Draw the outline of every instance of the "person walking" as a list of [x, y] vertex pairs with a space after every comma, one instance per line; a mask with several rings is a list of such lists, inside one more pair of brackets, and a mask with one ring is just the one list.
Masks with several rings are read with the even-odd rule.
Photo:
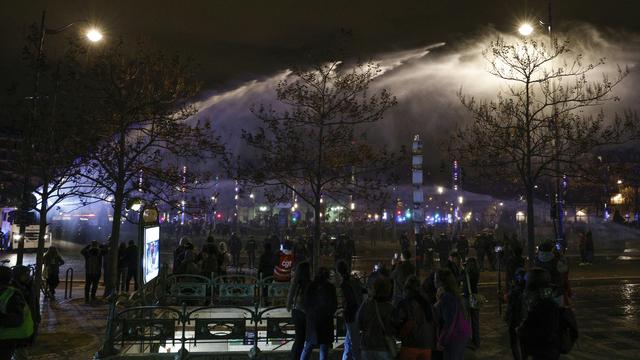
[[238, 235], [234, 231], [231, 235], [229, 239], [229, 250], [231, 255], [232, 261], [232, 266], [237, 270], [240, 265], [240, 256], [242, 248], [242, 244], [241, 240]]
[[324, 267], [319, 268], [315, 278], [310, 284], [306, 292], [304, 302], [304, 307], [306, 311], [306, 330], [304, 347], [300, 359], [305, 360], [310, 359], [313, 348], [319, 347], [320, 355], [319, 360], [328, 360], [329, 348], [333, 342], [334, 334], [334, 319], [337, 308], [337, 298], [335, 286], [329, 282], [330, 274], [329, 270]]
[[129, 286], [132, 278], [134, 282], [134, 291], [138, 291], [138, 277], [139, 265], [138, 261], [139, 259], [138, 248], [135, 244], [133, 240], [130, 240], [126, 249], [127, 273], [125, 284], [125, 292], [129, 293]]
[[464, 309], [463, 301], [457, 281], [452, 273], [448, 269], [438, 270], [437, 276], [438, 290], [437, 301], [435, 308], [440, 329], [437, 344], [437, 348], [442, 351], [444, 360], [463, 360], [465, 350], [471, 334], [471, 330], [469, 322], [466, 317]]
[[11, 360], [17, 349], [28, 345], [33, 336], [35, 326], [32, 313], [24, 294], [18, 289], [11, 285], [12, 273], [9, 267], [0, 266], [0, 360]]
[[55, 300], [55, 291], [59, 283], [59, 271], [60, 267], [64, 264], [64, 260], [63, 260], [55, 246], [50, 246], [43, 258], [44, 271], [43, 271], [46, 281], [46, 295]]
[[408, 250], [401, 252], [400, 262], [397, 265], [394, 258], [392, 262], [395, 266], [391, 273], [391, 279], [393, 282], [393, 300], [392, 302], [395, 307], [401, 300], [404, 296], [403, 292], [405, 283], [407, 278], [412, 275], [415, 275], [415, 267], [411, 261], [411, 252]]
[[116, 281], [116, 290], [121, 292], [125, 292], [125, 288], [126, 278], [128, 273], [127, 248], [126, 244], [123, 242], [121, 242], [118, 248], [118, 275]]
[[472, 257], [467, 259], [464, 268], [462, 277], [463, 283], [464, 304], [471, 323], [472, 337], [472, 344], [475, 349], [480, 348], [480, 341], [479, 310], [480, 304], [478, 300], [478, 285], [480, 274], [476, 259]]
[[373, 285], [374, 291], [363, 303], [357, 313], [357, 319], [358, 327], [361, 332], [361, 356], [363, 360], [391, 360], [395, 358], [396, 354], [395, 341], [393, 337], [394, 330], [391, 321], [393, 307], [390, 301], [392, 296], [392, 291], [393, 287], [390, 279], [383, 277], [379, 277]]
[[96, 300], [96, 294], [101, 274], [102, 266], [102, 254], [97, 241], [92, 241], [91, 244], [82, 249], [81, 253], [85, 259], [85, 290], [84, 294], [85, 304], [89, 304]]
[[401, 346], [398, 360], [431, 360], [432, 350], [435, 346], [436, 330], [435, 319], [432, 306], [420, 290], [420, 284], [419, 279], [413, 275], [406, 280], [403, 299], [394, 309], [392, 315], [392, 322], [401, 341]]
[[256, 267], [256, 257], [257, 243], [255, 238], [252, 234], [248, 239], [245, 245], [245, 252], [247, 253], [248, 261], [248, 268], [251, 269], [255, 269]]
[[294, 278], [292, 278], [288, 293], [287, 302], [287, 310], [291, 312], [295, 330], [295, 336], [291, 351], [291, 360], [299, 360], [302, 353], [306, 336], [306, 312], [304, 307], [305, 301], [305, 294], [311, 282], [311, 268], [309, 262], [302, 262], [297, 265]]
[[342, 360], [361, 360], [360, 354], [361, 350], [360, 346], [361, 340], [356, 317], [357, 312], [363, 301], [364, 290], [358, 280], [351, 277], [348, 264], [344, 261], [339, 261], [336, 268], [337, 273], [341, 276], [339, 285], [342, 293], [343, 316], [345, 323], [345, 333], [344, 348]]

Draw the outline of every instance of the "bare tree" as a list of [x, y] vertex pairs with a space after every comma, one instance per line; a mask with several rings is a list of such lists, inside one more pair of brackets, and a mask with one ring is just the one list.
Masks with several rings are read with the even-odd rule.
[[557, 178], [563, 176], [580, 155], [587, 153], [596, 146], [615, 141], [620, 137], [625, 124], [615, 121], [608, 125], [603, 115], [585, 116], [582, 111], [586, 108], [595, 107], [616, 99], [612, 94], [613, 88], [628, 74], [627, 70], [619, 69], [613, 80], [604, 75], [598, 80], [593, 79], [594, 73], [605, 61], [601, 60], [594, 64], [583, 64], [583, 56], [572, 53], [568, 41], [547, 44], [531, 39], [523, 39], [511, 44], [501, 37], [489, 44], [483, 53], [489, 65], [489, 73], [505, 82], [505, 86], [493, 100], [480, 100], [460, 94], [461, 101], [471, 114], [473, 120], [456, 132], [453, 141], [453, 152], [470, 165], [490, 176], [512, 179], [524, 190], [527, 206], [528, 256], [533, 259], [535, 248], [534, 189], [537, 182], [544, 177]]
[[[14, 188], [21, 190], [21, 212], [35, 209], [39, 216], [39, 228], [34, 280], [35, 289], [41, 289], [43, 259], [48, 213], [63, 200], [83, 192], [73, 180], [78, 175], [82, 156], [91, 149], [94, 138], [92, 128], [85, 117], [81, 102], [81, 61], [84, 54], [71, 44], [62, 56], [56, 59], [49, 59], [40, 50], [40, 31], [36, 26], [32, 26], [24, 51], [24, 57], [28, 68], [35, 76], [35, 90], [31, 85], [14, 87], [10, 97], [14, 99], [5, 118], [12, 122], [7, 126], [16, 132], [18, 148], [15, 153], [12, 169]], [[22, 265], [22, 248], [19, 248], [18, 265]], [[35, 302], [39, 303], [40, 291], [35, 291]], [[30, 201], [35, 195], [35, 201]]]
[[242, 138], [254, 152], [253, 159], [245, 159], [239, 162], [238, 177], [269, 187], [284, 187], [314, 210], [314, 239], [312, 257], [314, 268], [318, 268], [319, 258], [323, 200], [332, 198], [344, 201], [345, 197], [352, 195], [362, 198], [383, 185], [384, 175], [397, 164], [395, 156], [383, 150], [377, 150], [366, 140], [366, 127], [382, 119], [386, 111], [396, 104], [396, 99], [386, 89], [374, 94], [369, 93], [369, 86], [380, 73], [379, 67], [372, 63], [358, 64], [351, 68], [342, 68], [340, 62], [335, 61], [314, 66], [311, 70], [294, 70], [290, 78], [283, 80], [276, 89], [278, 104], [277, 109], [270, 105], [262, 105], [251, 110], [262, 124], [254, 133], [243, 129]]
[[[196, 109], [191, 102], [200, 89], [193, 62], [176, 56], [170, 57], [139, 44], [131, 55], [124, 52], [122, 44], [118, 44], [98, 55], [94, 61], [91, 74], [92, 84], [88, 90], [95, 98], [92, 114], [94, 126], [98, 127], [102, 139], [88, 158], [88, 163], [81, 175], [88, 183], [97, 186], [99, 196], [111, 200], [114, 212], [110, 239], [108, 288], [114, 289], [117, 271], [117, 252], [122, 216], [127, 200], [133, 197], [142, 197], [151, 203], [169, 199], [177, 192], [184, 192], [192, 183], [185, 183], [180, 162], [194, 164], [222, 153], [223, 148], [208, 122], [193, 124], [187, 121], [195, 115]], [[193, 177], [195, 170], [193, 166], [190, 170]]]

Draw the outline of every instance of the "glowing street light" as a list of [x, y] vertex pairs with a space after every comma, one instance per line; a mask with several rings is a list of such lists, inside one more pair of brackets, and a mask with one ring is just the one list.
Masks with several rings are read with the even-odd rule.
[[91, 28], [86, 32], [86, 36], [88, 40], [95, 43], [101, 41], [103, 38], [103, 34], [96, 28]]
[[518, 32], [523, 36], [528, 36], [532, 34], [534, 30], [532, 26], [531, 25], [527, 23], [523, 23], [518, 29]]

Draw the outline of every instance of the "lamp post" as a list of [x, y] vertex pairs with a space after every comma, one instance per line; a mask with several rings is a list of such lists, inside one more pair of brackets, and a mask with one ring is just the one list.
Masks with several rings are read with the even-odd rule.
[[[80, 20], [72, 22], [64, 26], [57, 28], [47, 28], [45, 24], [46, 15], [46, 11], [43, 11], [39, 28], [38, 47], [35, 60], [35, 65], [34, 88], [32, 100], [32, 106], [31, 113], [34, 124], [38, 117], [38, 105], [40, 82], [40, 73], [41, 65], [44, 54], [44, 46], [46, 35], [55, 35], [61, 33], [79, 23], [87, 22], [84, 20]], [[22, 191], [21, 198], [19, 232], [20, 238], [18, 244], [16, 265], [22, 265], [24, 252], [24, 243], [27, 221], [27, 212], [35, 206], [30, 206], [29, 179], [29, 175], [24, 175], [22, 181]], [[100, 41], [103, 37], [102, 33], [97, 28], [93, 28], [86, 32], [87, 40], [94, 43]]]

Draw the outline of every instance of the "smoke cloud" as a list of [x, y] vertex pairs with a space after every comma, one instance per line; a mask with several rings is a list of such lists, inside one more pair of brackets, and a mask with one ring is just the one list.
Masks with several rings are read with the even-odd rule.
[[[368, 131], [369, 138], [379, 144], [397, 149], [401, 145], [409, 145], [414, 134], [420, 134], [425, 144], [425, 160], [428, 170], [434, 171], [447, 156], [439, 146], [446, 141], [454, 128], [469, 119], [469, 115], [461, 105], [457, 95], [458, 91], [480, 99], [492, 99], [505, 84], [487, 72], [488, 65], [481, 52], [498, 36], [515, 39], [512, 35], [502, 34], [489, 27], [463, 41], [452, 44], [436, 44], [426, 47], [382, 54], [374, 57], [384, 71], [373, 84], [372, 90], [389, 89], [398, 99], [398, 105], [387, 114], [383, 120]], [[617, 74], [618, 67], [629, 68], [632, 72], [613, 92], [621, 101], [604, 106], [605, 113], [612, 118], [616, 112], [627, 110], [638, 110], [640, 102], [638, 91], [640, 76], [637, 71], [640, 54], [640, 34], [615, 32], [607, 29], [598, 29], [587, 24], [568, 24], [569, 31], [559, 32], [558, 37], [569, 39], [574, 54], [583, 54], [585, 63], [595, 63], [603, 57], [607, 63], [593, 71], [593, 76], [607, 74], [613, 79]], [[240, 137], [241, 129], [253, 130], [258, 124], [250, 111], [252, 105], [275, 102], [275, 88], [278, 82], [291, 75], [288, 70], [284, 69], [277, 73], [222, 92], [210, 91], [197, 105], [200, 109], [197, 117], [210, 119], [232, 153], [240, 156], [245, 152]], [[541, 37], [541, 41], [547, 41], [546, 37]]]

